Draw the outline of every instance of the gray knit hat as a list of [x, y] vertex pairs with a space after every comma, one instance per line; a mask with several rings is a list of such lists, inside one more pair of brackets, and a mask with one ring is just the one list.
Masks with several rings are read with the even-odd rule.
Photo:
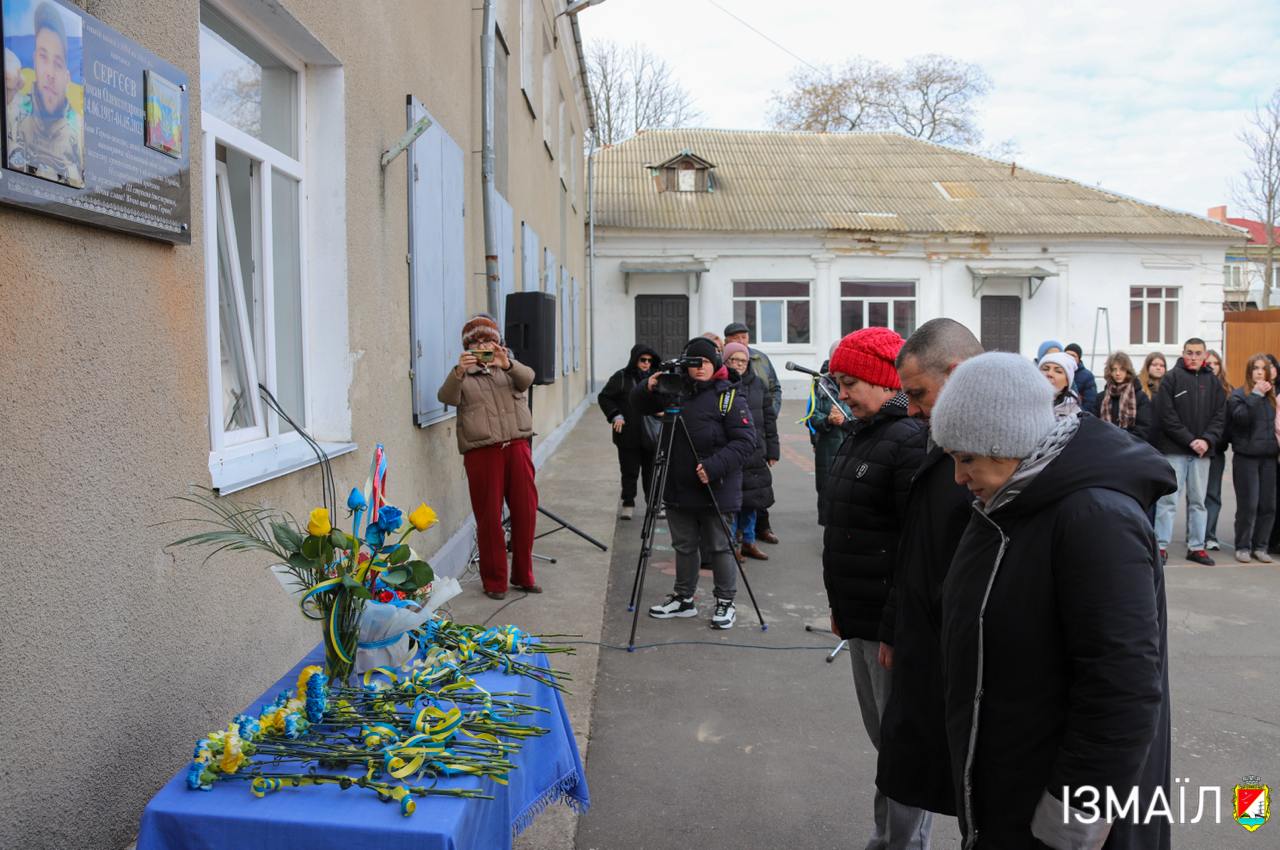
[[990, 352], [971, 358], [958, 366], [947, 381], [932, 412], [930, 423], [932, 440], [946, 450], [994, 457], [1020, 459], [1030, 456], [1042, 438], [1056, 426], [1053, 408], [1054, 390], [1037, 368], [1026, 358], [1012, 353]]

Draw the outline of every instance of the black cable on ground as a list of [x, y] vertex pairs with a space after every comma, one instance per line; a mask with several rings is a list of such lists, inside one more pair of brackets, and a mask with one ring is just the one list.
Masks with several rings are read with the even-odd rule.
[[500, 613], [509, 606], [526, 598], [530, 595], [528, 592], [522, 592], [522, 595], [506, 602], [492, 613], [481, 625], [483, 627], [488, 626], [493, 619]]
[[[820, 650], [826, 653], [830, 653], [832, 645], [822, 645], [774, 646], [703, 640], [683, 640], [657, 643], [643, 644], [637, 644], [632, 648], [636, 650], [686, 645], [701, 645], [733, 648], [781, 651]], [[623, 651], [629, 651], [628, 646], [610, 644], [596, 641], [582, 640], [560, 641], [546, 639], [545, 643], [549, 645], [590, 645], [608, 649]]]

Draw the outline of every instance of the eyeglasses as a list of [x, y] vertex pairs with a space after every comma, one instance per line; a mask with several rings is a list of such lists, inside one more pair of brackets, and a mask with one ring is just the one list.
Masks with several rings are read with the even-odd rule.
[[638, 358], [637, 363], [653, 363], [653, 358], [645, 356], [645, 357]]

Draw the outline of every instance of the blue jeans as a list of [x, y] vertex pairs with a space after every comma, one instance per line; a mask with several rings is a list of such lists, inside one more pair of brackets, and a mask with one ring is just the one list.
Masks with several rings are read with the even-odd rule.
[[735, 535], [740, 531], [742, 535], [742, 541], [744, 545], [754, 544], [756, 540], [756, 522], [757, 516], [755, 510], [742, 510], [734, 516], [734, 529]]
[[1180, 454], [1166, 454], [1165, 458], [1173, 468], [1177, 481], [1177, 489], [1174, 493], [1159, 498], [1156, 510], [1155, 531], [1159, 547], [1167, 551], [1171, 540], [1174, 522], [1179, 504], [1185, 493], [1187, 521], [1187, 547], [1189, 551], [1204, 550], [1207, 519], [1205, 500], [1212, 459]]

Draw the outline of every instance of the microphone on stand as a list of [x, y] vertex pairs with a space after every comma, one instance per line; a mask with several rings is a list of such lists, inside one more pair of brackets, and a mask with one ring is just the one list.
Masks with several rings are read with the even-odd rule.
[[801, 372], [816, 377], [823, 377], [825, 374], [798, 364], [793, 361], [787, 361], [784, 365], [785, 370]]

